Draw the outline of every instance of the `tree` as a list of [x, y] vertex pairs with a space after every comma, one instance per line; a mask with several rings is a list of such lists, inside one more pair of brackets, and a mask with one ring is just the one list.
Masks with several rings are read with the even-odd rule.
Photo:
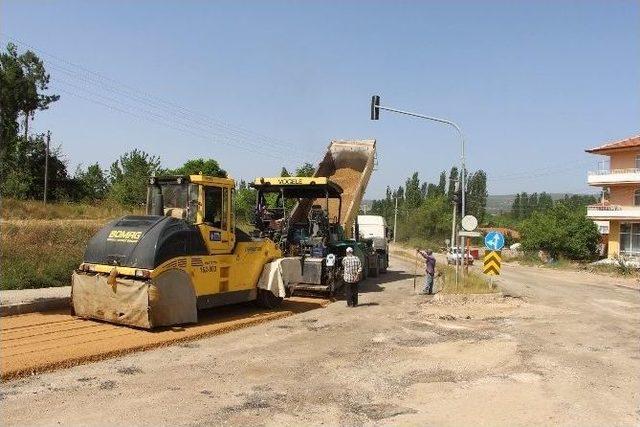
[[520, 195], [520, 209], [519, 218], [520, 218], [524, 219], [529, 217], [531, 213], [529, 207], [529, 197], [527, 192], [522, 192]]
[[519, 219], [521, 214], [521, 198], [519, 193], [516, 195], [512, 204], [511, 211], [512, 216], [516, 218], [517, 219]]
[[109, 183], [105, 174], [97, 162], [88, 166], [85, 171], [82, 166], [78, 166], [74, 178], [78, 183], [80, 190], [79, 197], [84, 199], [95, 200], [103, 199], [107, 194]]
[[124, 154], [116, 161], [111, 165], [109, 175], [111, 188], [109, 192], [109, 197], [126, 206], [140, 205], [146, 203], [146, 185], [150, 176], [158, 172], [160, 168], [160, 158], [150, 155], [143, 151], [135, 149]]
[[450, 171], [449, 176], [449, 181], [447, 193], [447, 199], [451, 202], [453, 201], [453, 197], [455, 190], [455, 184], [458, 179], [459, 175], [459, 174], [458, 170], [456, 166], [453, 166]]
[[50, 78], [44, 67], [42, 60], [35, 55], [32, 51], [28, 50], [23, 54], [18, 56], [16, 46], [10, 43], [7, 47], [8, 54], [13, 58], [18, 61], [23, 71], [26, 83], [23, 101], [21, 107], [22, 112], [24, 116], [24, 135], [27, 139], [29, 117], [33, 118], [33, 115], [36, 110], [44, 110], [48, 109], [50, 103], [57, 101], [61, 97], [58, 95], [46, 95], [41, 92], [48, 89]]
[[445, 195], [446, 193], [446, 185], [447, 181], [446, 172], [442, 171], [439, 177], [439, 182], [437, 187], [439, 195]]
[[571, 195], [565, 194], [563, 199], [556, 203], [561, 203], [571, 209], [578, 210], [582, 212], [584, 211], [586, 206], [597, 203], [598, 199], [592, 195], [583, 195], [575, 194]]
[[[16, 151], [13, 157], [13, 164], [10, 169], [5, 171], [1, 185], [3, 196], [24, 199], [42, 199], [44, 191], [44, 181], [46, 150], [46, 144], [44, 135], [28, 136], [27, 142], [21, 137], [17, 138]], [[60, 153], [60, 146], [50, 148], [48, 159], [48, 194], [50, 200], [55, 200], [57, 196], [68, 197], [70, 184], [66, 164]]]
[[553, 207], [553, 200], [549, 194], [545, 192], [541, 192], [538, 198], [538, 210], [542, 212], [546, 212], [547, 211]]
[[487, 180], [486, 173], [482, 170], [478, 170], [470, 176], [467, 188], [466, 210], [468, 214], [474, 215], [481, 224], [483, 222], [486, 210], [486, 204], [488, 195], [487, 188]]
[[194, 175], [202, 173], [203, 175], [222, 178], [227, 177], [227, 172], [223, 169], [222, 169], [217, 161], [213, 159], [208, 159], [198, 158], [186, 161], [181, 167], [171, 170], [166, 171], [167, 174], [172, 175]]
[[433, 185], [426, 182], [423, 182], [420, 187], [420, 193], [423, 199], [429, 194], [429, 192], [430, 186]]
[[287, 169], [284, 167], [282, 167], [280, 175], [280, 177], [289, 177], [291, 176]]
[[561, 255], [570, 259], [581, 260], [586, 260], [591, 258], [595, 255], [600, 236], [596, 225], [581, 212], [574, 210], [562, 203], [558, 203], [546, 212], [534, 212], [529, 219], [523, 221], [521, 227], [522, 243], [525, 250], [543, 250], [548, 251], [552, 258], [556, 258]]
[[[29, 118], [33, 119], [35, 111], [47, 109], [49, 104], [58, 100], [59, 95], [47, 95], [42, 92], [48, 89], [49, 77], [45, 70], [42, 61], [31, 51], [19, 55], [15, 45], [9, 42], [5, 52], [0, 54], [0, 115], [1, 123], [0, 146], [0, 181], [3, 195], [22, 198], [42, 196], [42, 174], [33, 175], [35, 169], [43, 169], [43, 165], [26, 162], [37, 157], [44, 162], [43, 135], [28, 136]], [[56, 155], [50, 157], [54, 164], [53, 174], [57, 176], [64, 169], [64, 179], [68, 178], [58, 150]], [[24, 115], [24, 133], [22, 137], [18, 136], [19, 127], [18, 120], [20, 114]], [[30, 187], [37, 184], [37, 188]]]
[[427, 187], [425, 194], [425, 198], [430, 198], [437, 197], [441, 195], [438, 186], [434, 184], [428, 182]]
[[538, 211], [538, 208], [539, 198], [537, 193], [533, 193], [529, 196], [528, 201], [528, 207], [529, 213], [532, 213]]
[[252, 188], [245, 186], [244, 187], [240, 186], [236, 191], [234, 202], [234, 206], [237, 219], [239, 223], [247, 224], [251, 224], [253, 220], [254, 209], [256, 201], [256, 191]]
[[304, 164], [299, 167], [295, 170], [295, 176], [302, 177], [311, 177], [315, 174], [315, 169], [313, 165], [309, 162], [305, 162]]
[[417, 208], [422, 203], [422, 197], [420, 187], [420, 181], [418, 176], [418, 172], [414, 172], [412, 176], [406, 180], [405, 189], [405, 193], [406, 207], [409, 209]]

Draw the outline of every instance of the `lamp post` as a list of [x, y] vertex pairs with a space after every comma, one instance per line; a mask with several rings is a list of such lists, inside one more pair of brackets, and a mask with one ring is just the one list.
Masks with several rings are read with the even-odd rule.
[[[441, 118], [400, 110], [395, 108], [387, 107], [380, 105], [380, 96], [374, 95], [371, 102], [371, 120], [379, 120], [379, 111], [383, 110], [419, 118], [445, 124], [455, 129], [459, 137], [461, 146], [461, 168], [460, 175], [461, 199], [461, 219], [466, 215], [466, 187], [465, 164], [465, 140], [464, 135], [460, 127], [455, 122]], [[456, 262], [456, 284], [457, 280], [458, 265]], [[462, 256], [461, 262], [465, 262], [463, 254]], [[455, 242], [454, 239], [451, 243], [452, 248]], [[464, 248], [464, 243], [462, 243], [461, 248]], [[453, 228], [455, 231], [455, 223]]]

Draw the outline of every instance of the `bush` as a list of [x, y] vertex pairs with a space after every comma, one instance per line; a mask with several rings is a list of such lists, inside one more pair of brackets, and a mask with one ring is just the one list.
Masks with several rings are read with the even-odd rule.
[[564, 204], [559, 203], [546, 212], [534, 212], [530, 218], [524, 221], [521, 226], [522, 242], [524, 250], [545, 250], [556, 260], [560, 255], [573, 260], [586, 260], [594, 257], [600, 240], [600, 236], [595, 224], [587, 218], [583, 209], [572, 210]]

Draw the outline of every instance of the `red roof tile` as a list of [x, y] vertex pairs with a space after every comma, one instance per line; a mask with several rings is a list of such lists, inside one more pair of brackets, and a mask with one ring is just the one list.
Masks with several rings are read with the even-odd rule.
[[626, 139], [610, 143], [597, 147], [585, 150], [586, 152], [591, 153], [600, 153], [615, 150], [627, 148], [640, 147], [640, 134]]

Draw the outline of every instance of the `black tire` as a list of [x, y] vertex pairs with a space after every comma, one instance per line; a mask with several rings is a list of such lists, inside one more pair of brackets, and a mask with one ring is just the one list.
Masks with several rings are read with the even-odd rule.
[[389, 263], [388, 254], [385, 254], [383, 259], [382, 260], [383, 265], [381, 269], [380, 268], [380, 273], [384, 274], [388, 272], [387, 271]]
[[274, 309], [278, 307], [283, 302], [283, 298], [275, 295], [270, 291], [263, 289], [258, 289], [256, 303], [259, 307], [269, 309]]
[[378, 277], [380, 272], [380, 261], [377, 257], [375, 265], [371, 268], [370, 272], [370, 276], [373, 277]]

